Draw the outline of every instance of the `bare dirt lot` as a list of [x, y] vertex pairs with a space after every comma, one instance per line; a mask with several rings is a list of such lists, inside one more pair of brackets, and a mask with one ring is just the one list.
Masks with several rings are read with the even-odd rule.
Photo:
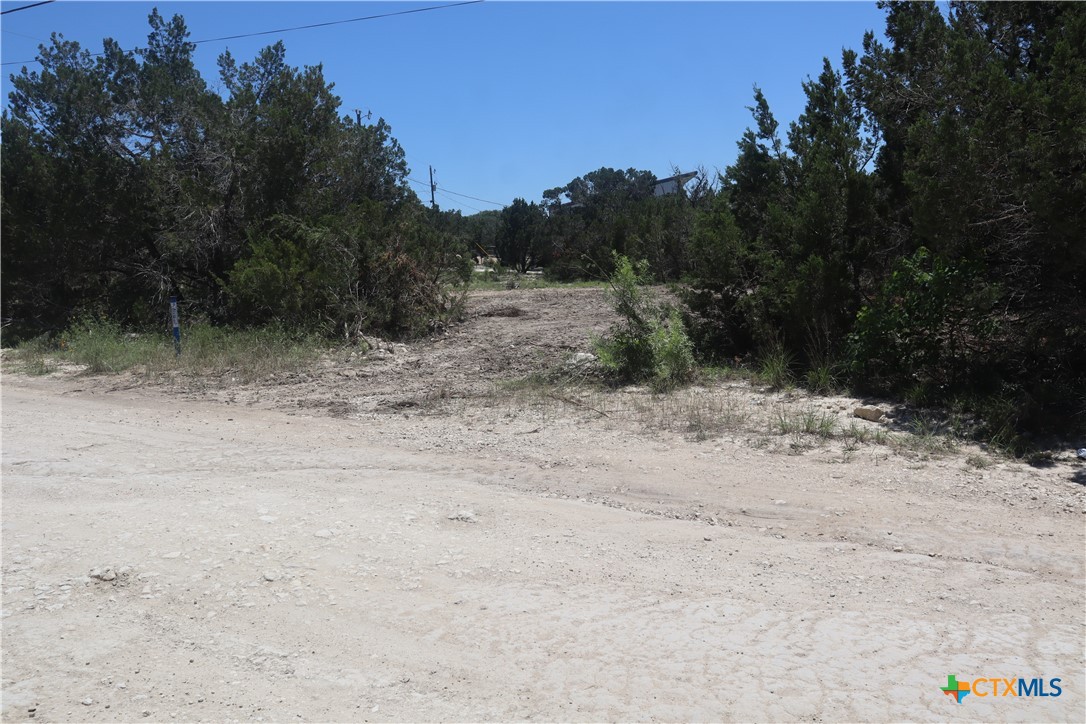
[[[816, 721], [962, 720], [1081, 721], [1086, 711], [1086, 473], [1070, 460], [1040, 469], [918, 436], [850, 417], [855, 400], [766, 392], [740, 380], [724, 380], [662, 398], [638, 388], [609, 392], [586, 386], [524, 382], [534, 374], [555, 370], [612, 322], [598, 289], [485, 292], [472, 297], [468, 322], [435, 339], [361, 354], [341, 349], [303, 373], [245, 385], [230, 379], [151, 381], [133, 375], [98, 378], [65, 373], [33, 378], [6, 372], [3, 381], [2, 719], [44, 721], [793, 720]], [[963, 681], [984, 677], [1062, 678], [1060, 697], [966, 697], [960, 705], [940, 691], [951, 673]], [[786, 427], [815, 416], [853, 434], [820, 435]]]

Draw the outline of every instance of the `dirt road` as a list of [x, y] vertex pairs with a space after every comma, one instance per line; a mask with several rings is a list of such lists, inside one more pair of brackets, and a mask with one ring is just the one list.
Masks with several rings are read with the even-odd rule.
[[[1041, 473], [1015, 464], [971, 472], [957, 459], [908, 466], [900, 457], [849, 466], [768, 453], [740, 444], [639, 436], [603, 428], [590, 431], [591, 444], [570, 451], [568, 435], [589, 433], [575, 420], [528, 421], [502, 413], [504, 440], [533, 439], [523, 452], [481, 445], [468, 454], [434, 446], [422, 432], [444, 426], [471, 437], [472, 418], [348, 419], [177, 398], [168, 392], [140, 389], [106, 391], [92, 379], [44, 380], [6, 375], [3, 386], [3, 720], [54, 721], [392, 720], [914, 720], [1079, 721], [1084, 712], [1084, 540], [1082, 487], [1063, 469]], [[968, 697], [959, 705], [940, 691], [950, 673], [965, 681], [981, 677], [1060, 677], [1059, 698]], [[113, 567], [113, 581], [88, 578], [89, 570]], [[548, 448], [558, 468], [539, 463]]]

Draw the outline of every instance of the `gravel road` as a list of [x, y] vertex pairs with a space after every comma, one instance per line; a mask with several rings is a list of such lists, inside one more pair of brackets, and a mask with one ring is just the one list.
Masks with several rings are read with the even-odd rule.
[[[969, 473], [960, 460], [907, 467], [901, 459], [844, 466], [761, 452], [742, 445], [652, 440], [614, 430], [587, 431], [557, 419], [533, 435], [524, 455], [417, 448], [417, 435], [457, 420], [357, 420], [189, 399], [152, 389], [109, 390], [83, 378], [52, 380], [6, 375], [3, 386], [3, 719], [44, 721], [789, 720], [920, 720], [1081, 721], [1084, 713], [1084, 489], [1065, 468], [1049, 473], [1014, 464]], [[981, 677], [1060, 677], [1060, 698], [967, 698], [959, 705], [940, 691], [950, 673], [964, 680]], [[565, 446], [561, 468], [537, 463], [546, 445]], [[567, 436], [578, 432], [591, 443], [571, 452]]]

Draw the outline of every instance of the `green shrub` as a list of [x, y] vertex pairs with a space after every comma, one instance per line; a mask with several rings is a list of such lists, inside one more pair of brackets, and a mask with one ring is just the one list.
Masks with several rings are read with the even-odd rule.
[[249, 233], [248, 255], [236, 263], [224, 285], [231, 302], [231, 315], [245, 325], [280, 323], [325, 334], [375, 332], [385, 335], [407, 337], [429, 333], [460, 317], [463, 297], [455, 291], [470, 277], [469, 256], [441, 249], [441, 240], [424, 234], [414, 240], [377, 210], [367, 208], [351, 219], [326, 227], [285, 215], [273, 217], [260, 230]]
[[652, 383], [654, 388], [660, 390], [673, 388], [689, 382], [693, 377], [696, 370], [692, 344], [685, 330], [680, 313], [673, 309], [669, 314], [665, 323], [654, 319], [650, 342], [652, 361]]
[[595, 349], [603, 368], [620, 381], [649, 382], [655, 390], [671, 389], [688, 382], [693, 378], [696, 368], [692, 345], [678, 311], [661, 306], [644, 286], [649, 280], [646, 261], [632, 262], [625, 256], [615, 255], [615, 270], [610, 279], [608, 297], [622, 321], [605, 337], [595, 341]]
[[249, 254], [237, 262], [230, 273], [226, 289], [233, 302], [233, 312], [240, 321], [247, 324], [260, 324], [275, 320], [294, 325], [311, 325], [329, 316], [336, 304], [337, 286], [343, 283], [336, 275], [336, 252], [337, 240], [331, 232], [287, 216], [277, 216], [269, 221], [266, 230], [259, 232], [251, 230], [248, 238]]
[[58, 345], [62, 360], [86, 366], [86, 372], [93, 374], [115, 374], [152, 359], [158, 363], [166, 353], [166, 348], [172, 356], [172, 347], [163, 347], [162, 352], [149, 346], [141, 337], [126, 335], [115, 321], [104, 319], [97, 319], [88, 317], [77, 322], [60, 335]]
[[849, 343], [852, 371], [869, 388], [893, 389], [912, 388], [913, 397], [922, 398], [934, 392], [934, 399], [944, 398], [947, 392], [968, 385], [984, 384], [984, 371], [992, 355], [996, 331], [991, 309], [996, 290], [975, 282], [975, 270], [965, 262], [953, 264], [921, 247], [910, 257], [901, 259], [874, 301], [859, 311]]
[[639, 334], [629, 330], [617, 329], [608, 336], [595, 340], [594, 347], [602, 368], [613, 377], [622, 381], [636, 382], [645, 380], [652, 375], [652, 356], [650, 339], [647, 334]]

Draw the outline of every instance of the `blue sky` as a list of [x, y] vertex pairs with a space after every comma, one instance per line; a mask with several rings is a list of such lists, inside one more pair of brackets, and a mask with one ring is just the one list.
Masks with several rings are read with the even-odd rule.
[[[602, 166], [645, 169], [663, 177], [674, 167], [722, 169], [734, 160], [737, 141], [748, 124], [753, 84], [761, 86], [783, 128], [801, 112], [804, 102], [801, 81], [819, 72], [823, 55], [838, 64], [842, 47], [859, 49], [865, 30], [883, 31], [885, 15], [871, 2], [489, 2], [482, 4], [197, 46], [195, 62], [212, 87], [218, 87], [216, 57], [228, 47], [239, 61], [251, 59], [260, 48], [282, 38], [291, 65], [322, 65], [348, 113], [357, 107], [386, 119], [407, 153], [412, 178], [425, 182], [432, 163], [439, 188], [506, 204], [517, 196], [538, 201], [542, 192]], [[445, 2], [101, 2], [65, 0], [2, 17], [2, 61], [33, 59], [38, 42], [55, 30], [97, 52], [104, 37], [114, 37], [125, 49], [141, 45], [147, 37], [146, 17], [155, 5], [163, 15], [183, 14], [195, 40], [441, 5]], [[501, 207], [439, 192], [439, 207], [470, 212]], [[5, 102], [17, 65], [2, 68]], [[4, 11], [35, 1], [2, 2]], [[414, 186], [428, 202], [428, 188]]]

